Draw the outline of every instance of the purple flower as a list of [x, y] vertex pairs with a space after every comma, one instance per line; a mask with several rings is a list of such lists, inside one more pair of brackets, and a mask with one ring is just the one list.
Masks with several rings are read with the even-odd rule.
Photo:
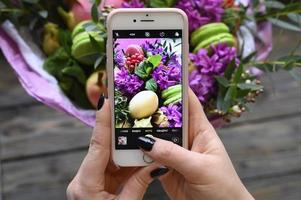
[[179, 0], [177, 6], [175, 6], [183, 10], [184, 10], [188, 17], [189, 21], [189, 31], [193, 31], [203, 25], [212, 22], [219, 22], [221, 21], [224, 10], [222, 7], [223, 3], [223, 0]]
[[214, 76], [212, 75], [222, 75], [224, 72], [227, 66], [235, 59], [237, 66], [239, 63], [239, 61], [236, 56], [236, 48], [234, 47], [229, 47], [228, 45], [224, 44], [219, 44], [211, 47], [212, 51], [212, 55], [208, 55], [208, 53], [206, 49], [201, 49], [195, 54], [191, 53], [190, 55], [190, 59], [194, 64], [199, 72], [202, 74]]
[[182, 104], [180, 103], [176, 104], [169, 104], [168, 106], [164, 106], [159, 109], [166, 115], [168, 119], [169, 125], [170, 128], [177, 127], [182, 127]]
[[236, 53], [236, 49], [225, 44], [220, 44], [211, 47], [212, 52], [209, 56], [206, 49], [201, 49], [195, 54], [190, 54], [190, 59], [193, 63], [196, 69], [190, 74], [189, 78], [189, 82], [190, 86], [197, 96], [202, 103], [204, 103], [209, 99], [215, 95], [217, 89], [216, 82], [213, 76], [219, 76], [223, 75], [225, 70], [230, 63], [235, 59], [236, 64], [239, 65], [240, 62], [237, 57]]
[[116, 64], [119, 69], [120, 69], [124, 67], [124, 56], [118, 52], [116, 52], [114, 56], [115, 56], [114, 58], [115, 66]]
[[128, 97], [134, 96], [136, 94], [140, 91], [142, 87], [144, 82], [143, 81], [139, 79], [139, 77], [134, 74], [129, 74], [129, 73], [124, 67], [119, 70], [115, 71], [115, 84], [117, 89], [124, 95]]
[[195, 70], [191, 72], [189, 76], [189, 84], [191, 88], [194, 92], [200, 101], [201, 103], [205, 103], [213, 94], [215, 94], [216, 89], [215, 80], [212, 76], [201, 74], [196, 70]]
[[146, 41], [143, 45], [142, 43], [142, 47], [147, 54], [155, 55], [160, 54], [162, 56], [162, 60], [161, 60], [164, 64], [166, 61], [167, 56], [166, 53], [168, 53], [164, 51], [163, 47], [159, 45], [159, 41], [158, 40], [154, 43], [153, 44], [148, 41]]
[[131, 0], [127, 2], [123, 2], [122, 5], [123, 8], [143, 8], [145, 7], [143, 2], [139, 0]]
[[181, 81], [181, 69], [179, 68], [180, 67], [168, 65], [170, 66], [159, 65], [161, 66], [156, 67], [152, 74], [152, 76], [158, 85], [161, 90], [163, 90], [169, 87], [180, 83]]

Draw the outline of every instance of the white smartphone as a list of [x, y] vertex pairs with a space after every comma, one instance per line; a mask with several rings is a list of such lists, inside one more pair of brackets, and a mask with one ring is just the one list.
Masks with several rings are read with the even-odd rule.
[[107, 24], [108, 37], [107, 46], [107, 59], [108, 87], [112, 118], [112, 158], [116, 165], [123, 166], [144, 166], [153, 162], [150, 158], [144, 155], [137, 145], [137, 138], [141, 136], [148, 135], [171, 141], [183, 147], [187, 148], [188, 137], [187, 126], [187, 120], [188, 58], [188, 26], [187, 17], [184, 12], [178, 9], [171, 9], [117, 9], [111, 12], [108, 17]]

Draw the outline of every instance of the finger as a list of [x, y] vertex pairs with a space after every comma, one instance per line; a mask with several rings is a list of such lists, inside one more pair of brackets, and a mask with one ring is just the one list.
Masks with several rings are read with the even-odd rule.
[[211, 125], [207, 118], [207, 117], [199, 100], [192, 90], [189, 88], [188, 94], [189, 98], [189, 127], [190, 131], [188, 132], [196, 132], [195, 130], [199, 130], [197, 132], [201, 132], [208, 129]]
[[97, 187], [97, 189], [104, 189], [104, 173], [107, 165], [109, 161], [110, 154], [111, 134], [111, 130], [110, 109], [108, 101], [105, 102], [101, 110], [96, 112], [96, 124], [94, 128], [89, 148], [88, 152], [85, 158], [82, 163], [78, 173], [78, 176], [80, 183], [88, 187]]
[[218, 137], [214, 129], [208, 119], [199, 100], [191, 89], [189, 87], [189, 142], [192, 151], [197, 151], [195, 152], [203, 153], [208, 149], [207, 146], [208, 145], [218, 138]]
[[[198, 153], [190, 151], [169, 141], [157, 138], [143, 137], [139, 137], [138, 142], [139, 147], [143, 149], [145, 154], [146, 154], [159, 163], [164, 165], [176, 169], [180, 173], [184, 175], [191, 174], [192, 170], [199, 168], [202, 163], [202, 155]], [[152, 147], [150, 146], [152, 143]]]
[[143, 199], [143, 197], [149, 184], [153, 181], [153, 177], [151, 177], [151, 173], [155, 170], [158, 169], [158, 164], [154, 164], [149, 166], [148, 166], [141, 169], [132, 175], [126, 183], [123, 188], [120, 194], [119, 195], [119, 199], [126, 200], [139, 200]]

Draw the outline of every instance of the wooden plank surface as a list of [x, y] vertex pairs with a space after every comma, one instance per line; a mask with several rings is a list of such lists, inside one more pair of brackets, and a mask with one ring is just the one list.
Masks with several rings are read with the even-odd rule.
[[[220, 130], [219, 133], [241, 178], [246, 181], [251, 180], [248, 184], [258, 196], [258, 199], [264, 199], [262, 195], [273, 195], [265, 190], [264, 194], [257, 192], [258, 184], [273, 177], [280, 177], [286, 174], [295, 173], [301, 171], [301, 132], [301, 123], [300, 125], [301, 116], [298, 117], [264, 123], [258, 123], [256, 126], [252, 125], [247, 125]], [[3, 179], [5, 184], [4, 189], [5, 199], [17, 199], [18, 196], [22, 196], [26, 199], [34, 198], [32, 195], [42, 195], [40, 194], [34, 194], [34, 190], [38, 190], [42, 193], [49, 191], [59, 193], [62, 195], [67, 184], [71, 179], [76, 171], [86, 151], [87, 150], [74, 151], [55, 154], [43, 155], [25, 159], [10, 160], [6, 161], [3, 165], [4, 174]], [[286, 182], [282, 184], [276, 187], [286, 187]]]
[[37, 106], [32, 106], [27, 108], [15, 109], [14, 112], [9, 111], [2, 111], [0, 118], [0, 132], [2, 135], [2, 159], [14, 159], [41, 154], [47, 154], [62, 151], [70, 151], [74, 149], [86, 147], [88, 146], [91, 133], [92, 130], [73, 118], [67, 115], [41, 105]]
[[[86, 152], [87, 151], [74, 151], [69, 153], [56, 154], [29, 159], [10, 162], [6, 162], [3, 167], [4, 171], [3, 179], [5, 183], [3, 190], [4, 190], [4, 200], [13, 200], [17, 199], [28, 200], [40, 199], [47, 200], [57, 199], [56, 200], [64, 199], [66, 187], [75, 174]], [[146, 196], [151, 196], [151, 199], [160, 199], [163, 194], [158, 183], [153, 183]]]
[[301, 183], [301, 173], [292, 173], [294, 174], [290, 174], [282, 176], [276, 176], [268, 178], [258, 179], [257, 179], [250, 181], [244, 181], [246, 185], [249, 190], [254, 196], [256, 200], [300, 200], [301, 194], [301, 189], [300, 191]]

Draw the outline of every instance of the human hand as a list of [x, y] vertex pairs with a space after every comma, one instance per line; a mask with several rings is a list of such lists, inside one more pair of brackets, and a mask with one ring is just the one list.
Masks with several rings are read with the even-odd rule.
[[67, 196], [68, 200], [94, 200], [111, 199], [134, 200], [141, 200], [149, 184], [153, 179], [155, 177], [167, 172], [166, 168], [158, 168], [158, 165], [154, 164], [143, 168], [120, 168], [116, 166], [110, 161], [111, 143], [111, 117], [109, 105], [106, 100], [101, 110], [97, 112], [96, 123], [92, 136], [88, 152], [76, 175], [67, 188]]
[[140, 137], [138, 143], [141, 149], [144, 149], [144, 152], [156, 161], [170, 168], [174, 169], [167, 174], [160, 178], [162, 184], [169, 197], [174, 200], [192, 200], [196, 199], [217, 200], [245, 200], [254, 199], [250, 194], [242, 183], [236, 172], [226, 151], [220, 139], [204, 114], [203, 109], [197, 98], [191, 90], [189, 90], [189, 127], [190, 151], [183, 148], [171, 142], [156, 138], [146, 137]]

